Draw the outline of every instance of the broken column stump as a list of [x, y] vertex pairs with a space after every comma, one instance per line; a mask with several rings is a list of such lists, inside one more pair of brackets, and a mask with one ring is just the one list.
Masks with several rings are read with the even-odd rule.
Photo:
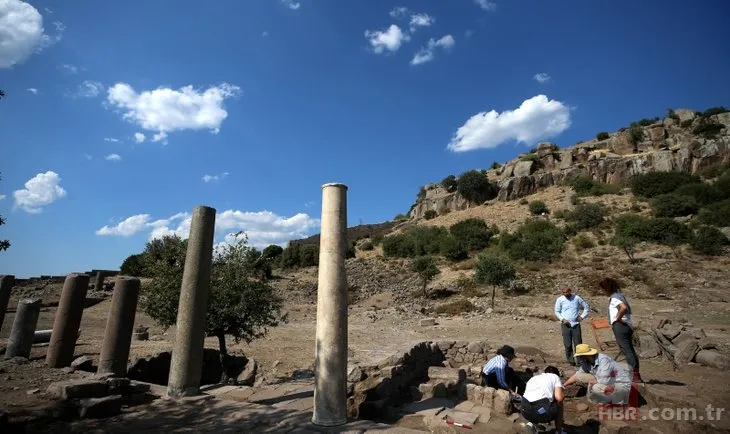
[[15, 283], [14, 275], [2, 275], [0, 278], [0, 330], [2, 329], [2, 325], [9, 301], [10, 297], [11, 291]]
[[41, 304], [41, 298], [34, 299], [21, 299], [18, 303], [14, 320], [5, 355], [6, 360], [17, 357], [29, 358], [34, 339], [34, 334], [40, 312]]
[[89, 276], [85, 274], [70, 274], [66, 278], [57, 310], [55, 315], [53, 328], [46, 359], [46, 363], [49, 367], [58, 368], [69, 366], [73, 360], [76, 340], [82, 316], [89, 283]]
[[140, 280], [136, 278], [118, 277], [115, 286], [99, 359], [98, 374], [111, 373], [119, 377], [126, 377], [128, 360], [140, 287]]

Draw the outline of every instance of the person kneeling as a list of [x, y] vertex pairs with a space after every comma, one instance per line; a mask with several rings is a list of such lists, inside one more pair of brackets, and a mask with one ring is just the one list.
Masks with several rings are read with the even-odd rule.
[[565, 382], [564, 386], [569, 386], [576, 383], [587, 388], [587, 397], [589, 401], [600, 404], [628, 404], [632, 379], [628, 372], [612, 358], [605, 354], [599, 354], [597, 350], [585, 344], [576, 345], [575, 356], [580, 367], [576, 373]]
[[556, 433], [562, 433], [563, 421], [563, 403], [564, 395], [558, 369], [552, 365], [545, 368], [544, 373], [531, 377], [526, 384], [526, 390], [522, 396], [521, 407], [521, 415], [532, 424], [555, 422]]

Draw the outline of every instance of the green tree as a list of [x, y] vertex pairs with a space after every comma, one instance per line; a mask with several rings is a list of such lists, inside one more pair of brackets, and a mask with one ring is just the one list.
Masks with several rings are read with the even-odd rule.
[[477, 218], [469, 218], [456, 223], [449, 228], [450, 233], [457, 241], [468, 249], [473, 251], [486, 248], [489, 244], [490, 240], [493, 235], [493, 231], [489, 228], [484, 220]]
[[140, 253], [141, 254], [133, 254], [127, 257], [123, 262], [120, 268], [120, 272], [122, 275], [138, 277], [146, 277], [144, 261], [144, 254]]
[[[222, 382], [228, 381], [228, 355], [225, 339], [226, 335], [232, 336], [236, 342], [244, 341], [248, 343], [266, 335], [270, 327], [277, 326], [280, 321], [286, 321], [286, 316], [281, 315], [283, 301], [269, 284], [260, 280], [251, 258], [258, 256], [248, 244], [246, 237], [236, 237], [236, 241], [227, 244], [214, 253], [210, 295], [206, 318], [206, 335], [218, 337], [223, 375]], [[145, 291], [143, 305], [144, 311], [163, 327], [167, 328], [176, 323], [186, 249], [179, 249], [174, 252], [176, 256], [173, 260], [169, 257], [154, 261], [150, 266], [153, 273], [152, 283]], [[181, 247], [186, 244], [174, 240], [165, 240], [172, 246]]]
[[448, 175], [448, 176], [444, 178], [441, 182], [441, 186], [446, 190], [449, 192], [453, 192], [457, 190], [458, 185], [458, 181], [454, 175]]
[[263, 249], [262, 256], [267, 259], [273, 260], [277, 258], [282, 254], [284, 250], [281, 246], [272, 244]]
[[[6, 251], [11, 245], [9, 241], [10, 240], [4, 239], [6, 240], [0, 240], [0, 251]], [[0, 226], [6, 224], [6, 220], [0, 215]], [[1, 97], [5, 96], [1, 89], [0, 92], [0, 97]], [[0, 179], [2, 179], [1, 176]]]
[[601, 140], [605, 140], [609, 138], [610, 136], [608, 132], [600, 132], [596, 134], [596, 139], [600, 141]]
[[486, 175], [479, 171], [475, 170], [471, 170], [464, 173], [459, 177], [457, 191], [468, 201], [474, 203], [480, 203], [492, 198], [496, 195], [495, 187], [491, 184]]
[[516, 268], [509, 258], [501, 254], [495, 254], [489, 253], [478, 256], [476, 265], [475, 280], [479, 283], [492, 285], [492, 294], [491, 305], [494, 309], [495, 290], [496, 286], [506, 287], [516, 276]]
[[701, 226], [693, 235], [690, 244], [693, 250], [701, 254], [718, 256], [723, 254], [724, 246], [728, 244], [728, 237], [716, 228], [711, 226]]
[[620, 248], [625, 252], [628, 257], [630, 263], [633, 264], [636, 262], [635, 255], [635, 248], [639, 241], [635, 238], [627, 235], [617, 234], [610, 240], [611, 244]]
[[429, 282], [433, 280], [440, 272], [440, 271], [436, 265], [435, 260], [430, 256], [422, 256], [413, 260], [411, 265], [412, 271], [418, 275], [422, 285], [423, 296], [426, 297], [427, 293], [426, 289]]

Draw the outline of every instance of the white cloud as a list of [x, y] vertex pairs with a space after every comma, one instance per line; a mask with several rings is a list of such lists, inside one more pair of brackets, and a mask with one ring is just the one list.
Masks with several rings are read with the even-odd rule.
[[431, 38], [425, 47], [423, 47], [416, 53], [411, 61], [411, 65], [419, 65], [433, 60], [435, 56], [434, 49], [441, 48], [444, 50], [450, 50], [455, 44], [455, 40], [452, 35], [446, 35], [438, 40]]
[[467, 29], [465, 32], [465, 37], [466, 39], [470, 39], [474, 34], [475, 33], [474, 30], [470, 29]]
[[214, 134], [218, 133], [222, 123], [226, 118], [228, 114], [223, 104], [226, 99], [239, 96], [241, 92], [239, 87], [225, 83], [217, 86], [213, 86], [201, 92], [190, 86], [183, 87], [178, 90], [167, 88], [159, 88], [138, 93], [129, 85], [125, 83], [118, 83], [108, 89], [108, 102], [123, 112], [123, 118], [146, 130], [156, 132], [152, 139], [154, 141], [165, 141], [168, 133], [174, 131], [208, 129]]
[[217, 181], [221, 180], [225, 178], [229, 175], [229, 172], [223, 172], [223, 173], [216, 175], [207, 175], [207, 174], [202, 177], [202, 180], [206, 183]]
[[454, 152], [461, 152], [479, 149], [491, 149], [510, 140], [515, 140], [519, 143], [529, 143], [555, 136], [561, 133], [571, 125], [570, 110], [568, 106], [556, 100], [550, 100], [544, 95], [538, 95], [524, 101], [516, 110], [506, 110], [500, 113], [494, 110], [479, 113], [473, 116], [463, 125], [459, 127], [447, 148]]
[[80, 71], [80, 67], [70, 64], [62, 64], [58, 66], [58, 69], [70, 74], [76, 74]]
[[135, 142], [138, 143], [142, 143], [144, 142], [146, 138], [144, 134], [142, 133], [136, 132], [134, 135]]
[[42, 212], [42, 207], [50, 204], [57, 200], [66, 196], [67, 192], [59, 185], [61, 179], [58, 174], [52, 171], [48, 171], [44, 173], [39, 173], [24, 184], [25, 189], [16, 190], [13, 194], [15, 199], [15, 203], [14, 207], [19, 207], [29, 213], [35, 214]]
[[296, 10], [300, 8], [300, 3], [293, 0], [281, 0], [281, 2], [287, 6], [289, 8], [293, 10]]
[[408, 7], [399, 6], [398, 7], [394, 7], [389, 13], [390, 16], [396, 19], [402, 19], [406, 15], [408, 11]]
[[104, 141], [109, 142], [116, 143], [120, 142], [120, 140], [116, 138], [112, 138], [106, 137], [108, 138], [104, 138]]
[[[283, 217], [269, 211], [251, 212], [236, 210], [227, 210], [216, 215], [216, 239], [231, 240], [235, 233], [242, 231], [246, 232], [250, 246], [262, 248], [272, 244], [283, 244], [290, 240], [308, 236], [312, 230], [319, 227], [320, 221], [304, 213], [299, 213], [289, 217]], [[106, 225], [96, 231], [96, 235], [109, 236], [121, 236], [128, 237], [140, 232], [150, 230], [149, 239], [161, 238], [166, 235], [175, 234], [183, 238], [188, 238], [192, 216], [184, 211], [167, 218], [152, 221], [150, 214], [139, 214], [128, 218], [113, 226]]]
[[0, 0], [0, 68], [9, 68], [17, 64], [23, 63], [31, 54], [39, 52], [60, 40], [65, 27], [61, 22], [53, 22], [57, 32], [56, 37], [46, 34], [43, 25], [43, 18], [37, 9], [28, 3], [18, 0]]
[[375, 53], [382, 53], [386, 50], [393, 52], [397, 51], [403, 43], [410, 40], [410, 36], [402, 31], [399, 26], [392, 24], [387, 30], [365, 31], [365, 36], [368, 40], [372, 48]]
[[415, 14], [411, 15], [410, 24], [409, 24], [411, 32], [415, 32], [418, 27], [427, 27], [432, 25], [436, 20], [432, 17], [425, 13]]
[[546, 73], [538, 73], [533, 76], [533, 77], [536, 81], [542, 84], [543, 83], [545, 83], [551, 80], [551, 77]]
[[38, 89], [36, 88], [27, 88], [26, 90], [34, 94], [35, 95], [39, 94], [38, 93]]
[[139, 215], [132, 216], [111, 227], [107, 225], [104, 226], [95, 232], [98, 235], [112, 235], [128, 237], [135, 234], [148, 226], [151, 216], [148, 214], [141, 214]]
[[92, 160], [92, 156], [88, 154], [84, 154], [84, 157], [88, 160]]
[[308, 208], [315, 205], [315, 202], [313, 201], [309, 201], [304, 204], [305, 208]]
[[103, 89], [103, 84], [97, 81], [86, 80], [79, 84], [75, 92], [71, 94], [71, 98], [92, 98], [96, 97], [100, 94]]
[[122, 159], [122, 158], [119, 154], [113, 153], [106, 156], [105, 159], [109, 161], [121, 161]]
[[490, 0], [474, 0], [475, 4], [479, 6], [482, 9], [486, 11], [492, 11], [496, 10], [497, 6], [496, 3]]
[[154, 134], [151, 140], [154, 142], [162, 142], [163, 144], [167, 144], [167, 135], [168, 134], [163, 131], [158, 133]]
[[0, 194], [0, 200], [4, 200], [6, 197], [6, 195], [2, 194]]
[[267, 37], [269, 36], [269, 32], [267, 31], [263, 31], [261, 36], [263, 37]]

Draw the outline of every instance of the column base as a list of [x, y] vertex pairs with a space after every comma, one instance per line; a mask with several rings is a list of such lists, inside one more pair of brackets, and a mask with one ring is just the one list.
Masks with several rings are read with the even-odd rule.
[[319, 426], [329, 427], [345, 425], [347, 422], [347, 418], [335, 419], [319, 418], [315, 415], [313, 415], [312, 420], [312, 424]]
[[180, 398], [200, 395], [200, 389], [197, 387], [180, 388], [176, 387], [167, 387], [167, 393], [168, 397], [176, 398]]

